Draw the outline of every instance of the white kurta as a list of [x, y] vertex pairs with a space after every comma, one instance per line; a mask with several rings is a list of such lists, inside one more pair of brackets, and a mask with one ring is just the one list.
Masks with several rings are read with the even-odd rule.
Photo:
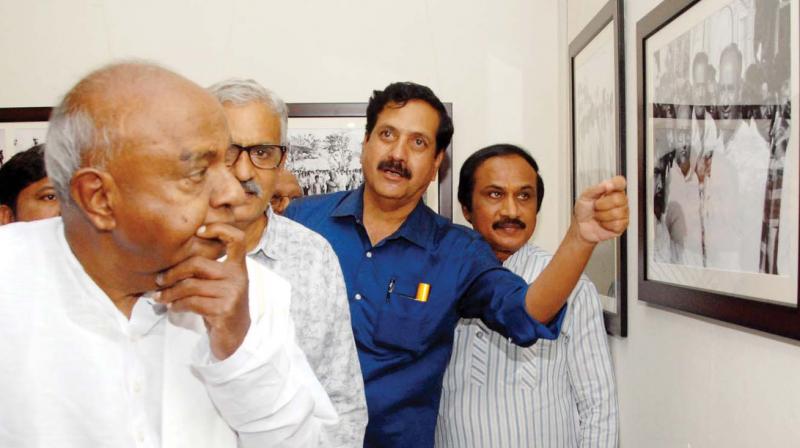
[[293, 326], [289, 314], [289, 285], [274, 273], [254, 263], [248, 263], [252, 325], [241, 347], [223, 362], [213, 359], [202, 319], [196, 315], [165, 312], [162, 307], [142, 297], [135, 306], [130, 320], [125, 318], [87, 274], [72, 253], [64, 237], [61, 218], [49, 220], [0, 226], [0, 360], [0, 446], [32, 447], [194, 447], [307, 446], [316, 443], [321, 423], [336, 419], [335, 412], [295, 342]]
[[764, 203], [770, 154], [767, 144], [754, 127], [747, 124], [741, 124], [726, 147], [722, 141], [721, 132], [715, 148], [706, 189], [706, 201], [708, 217], [706, 224], [705, 240], [707, 253], [707, 267], [727, 270], [749, 272], [759, 272], [759, 268], [761, 237], [764, 213]]

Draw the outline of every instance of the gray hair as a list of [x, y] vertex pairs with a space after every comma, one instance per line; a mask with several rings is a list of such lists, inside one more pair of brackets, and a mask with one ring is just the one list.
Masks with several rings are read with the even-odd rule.
[[132, 78], [144, 77], [157, 72], [169, 72], [156, 64], [143, 61], [132, 60], [110, 64], [94, 71], [85, 77], [69, 91], [51, 112], [46, 139], [45, 164], [47, 174], [53, 184], [62, 207], [75, 204], [70, 195], [70, 180], [87, 157], [91, 166], [102, 168], [118, 148], [120, 141], [120, 134], [106, 124], [98, 123], [86, 96], [108, 88], [123, 71]]
[[262, 103], [279, 116], [281, 125], [280, 132], [281, 144], [286, 144], [287, 140], [288, 116], [288, 109], [284, 101], [276, 94], [270, 90], [265, 88], [253, 79], [232, 78], [217, 83], [209, 87], [208, 90], [212, 95], [216, 97], [221, 104], [230, 103], [236, 106], [242, 106], [254, 102]]

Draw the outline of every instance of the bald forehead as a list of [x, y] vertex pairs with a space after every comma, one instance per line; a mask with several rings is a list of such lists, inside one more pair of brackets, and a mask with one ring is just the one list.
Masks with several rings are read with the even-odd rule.
[[149, 64], [130, 63], [113, 65], [99, 70], [84, 78], [68, 95], [67, 100], [71, 107], [82, 109], [90, 115], [97, 128], [104, 129], [112, 140], [139, 137], [145, 121], [151, 131], [154, 123], [167, 130], [178, 120], [224, 120], [221, 106], [207, 91], [189, 80], [164, 68]]

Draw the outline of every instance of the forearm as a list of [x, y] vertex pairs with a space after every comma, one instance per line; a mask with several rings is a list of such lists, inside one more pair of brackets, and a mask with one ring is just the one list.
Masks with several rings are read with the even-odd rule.
[[558, 249], [547, 266], [528, 289], [526, 296], [526, 310], [531, 317], [539, 322], [546, 323], [553, 319], [566, 302], [567, 299], [574, 288], [591, 256], [596, 244], [587, 242], [581, 238], [578, 232], [577, 224], [573, 223], [568, 230]]

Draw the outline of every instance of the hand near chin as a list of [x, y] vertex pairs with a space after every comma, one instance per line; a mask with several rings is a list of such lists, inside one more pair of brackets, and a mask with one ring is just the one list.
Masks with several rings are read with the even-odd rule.
[[625, 191], [626, 185], [625, 177], [617, 176], [585, 189], [576, 202], [574, 209], [573, 222], [570, 231], [577, 235], [584, 242], [594, 244], [617, 237], [623, 233], [628, 225], [629, 218], [628, 199]]
[[223, 262], [197, 256], [187, 259], [160, 274], [156, 282], [162, 288], [156, 298], [159, 302], [164, 303], [174, 312], [193, 312], [203, 317], [207, 328], [212, 352], [217, 359], [222, 360], [233, 354], [242, 343], [250, 325], [250, 319], [248, 299], [248, 279], [245, 261], [246, 251], [243, 231], [226, 224], [217, 223], [202, 227], [197, 231], [197, 237], [220, 240], [225, 244], [227, 257]]

